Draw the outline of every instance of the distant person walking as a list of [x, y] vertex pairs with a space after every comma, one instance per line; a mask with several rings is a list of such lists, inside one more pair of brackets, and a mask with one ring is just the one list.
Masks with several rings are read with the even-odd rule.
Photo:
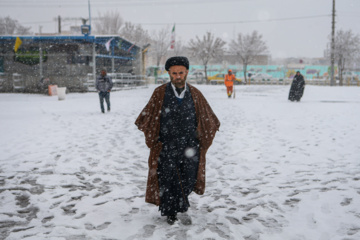
[[304, 90], [305, 86], [305, 81], [303, 75], [302, 76], [298, 70], [297, 72], [293, 79], [290, 90], [288, 99], [291, 101], [300, 101], [303, 95]]
[[96, 82], [96, 88], [99, 94], [100, 104], [102, 114], [103, 113], [105, 113], [104, 106], [104, 99], [105, 99], [107, 106], [107, 110], [109, 113], [110, 109], [110, 92], [113, 86], [113, 83], [111, 77], [107, 76], [107, 74], [106, 69], [102, 69], [100, 74], [101, 75], [97, 77]]
[[[219, 121], [205, 98], [199, 90], [186, 82], [189, 68], [189, 60], [185, 57], [177, 56], [169, 58], [166, 62], [165, 68], [168, 72], [171, 81], [160, 86], [155, 89], [149, 101], [136, 120], [135, 124], [137, 125], [138, 129], [144, 132], [146, 144], [150, 149], [150, 155], [148, 161], [149, 168], [145, 200], [146, 202], [154, 204], [158, 206], [162, 216], [167, 216], [167, 221], [171, 226], [177, 219], [177, 212], [186, 213], [190, 205], [188, 198], [189, 194], [193, 191], [198, 194], [202, 195], [205, 190], [205, 175], [206, 153], [211, 144], [220, 125]], [[190, 216], [182, 215], [183, 219], [180, 219], [185, 226], [191, 224]]]
[[229, 69], [228, 72], [229, 73], [225, 75], [224, 83], [226, 87], [228, 98], [231, 98], [232, 92], [233, 94], [233, 89], [234, 81], [236, 78], [234, 74], [233, 74], [231, 69]]

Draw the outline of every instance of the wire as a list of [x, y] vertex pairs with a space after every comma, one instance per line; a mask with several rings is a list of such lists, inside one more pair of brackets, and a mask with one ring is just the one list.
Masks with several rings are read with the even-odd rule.
[[[267, 22], [286, 21], [300, 20], [305, 19], [322, 18], [331, 16], [331, 14], [327, 14], [323, 15], [307, 16], [302, 17], [282, 18], [271, 19], [263, 20], [247, 20], [237, 21], [217, 22], [202, 22], [182, 23], [176, 23], [176, 25], [206, 25], [213, 24], [211, 25], [218, 24], [234, 24], [253, 23]], [[133, 24], [150, 25], [166, 25], [173, 24], [173, 22], [171, 23], [135, 23]], [[40, 22], [30, 22], [20, 23], [23, 24], [29, 24], [48, 23], [53, 23], [53, 21], [44, 21]]]
[[343, 16], [347, 16], [347, 14], [357, 14], [355, 15], [360, 16], [360, 13], [359, 12], [355, 12], [343, 11], [336, 11], [337, 15], [339, 13]]
[[21, 22], [21, 24], [41, 24], [54, 23], [54, 21], [41, 21], [37, 22], [27, 22], [25, 23]]
[[[319, 18], [328, 17], [332, 15], [330, 14], [327, 14], [323, 15], [319, 15], [311, 16], [299, 17], [285, 18], [281, 18], [262, 20], [247, 20], [239, 21], [219, 22], [202, 22], [182, 23], [176, 23], [176, 25], [199, 25], [218, 24], [232, 24], [241, 23], [239, 24], [246, 23], [266, 22], [285, 21], [287, 21], [305, 19]], [[163, 25], [174, 24], [172, 23], [135, 23], [133, 24], [150, 25]]]
[[[174, 5], [191, 4], [200, 4], [232, 2], [246, 2], [246, 1], [250, 2], [252, 0], [223, 0], [220, 2], [217, 0], [201, 0], [193, 1], [195, 0], [173, 1], [159, 1], [161, 0], [145, 1], [138, 0], [136, 1], [100, 1], [96, 2], [92, 1], [89, 3], [92, 5], [99, 5], [96, 7], [109, 7], [109, 5], [126, 6], [135, 6], [139, 7], [146, 6]], [[74, 3], [74, 1], [65, 2], [65, 4], [63, 0], [61, 3], [57, 2], [41, 1], [39, 0], [34, 2], [24, 1], [16, 1], [12, 0], [7, 2], [4, 5], [4, 0], [0, 5], [7, 7], [34, 7], [38, 8], [43, 7], [47, 8], [50, 7], [57, 7], [55, 8], [62, 7], [67, 8], [80, 7], [87, 6], [87, 2], [81, 3]]]

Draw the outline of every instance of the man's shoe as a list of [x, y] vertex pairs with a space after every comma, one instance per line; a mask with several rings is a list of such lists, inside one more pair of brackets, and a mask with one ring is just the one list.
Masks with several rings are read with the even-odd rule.
[[105, 113], [103, 109], [101, 112], [104, 113]]
[[107, 111], [110, 112], [110, 108], [108, 108]]
[[167, 222], [169, 225], [173, 225], [175, 222], [176, 221], [178, 220], [176, 216], [177, 215], [169, 215], [171, 216], [167, 216]]

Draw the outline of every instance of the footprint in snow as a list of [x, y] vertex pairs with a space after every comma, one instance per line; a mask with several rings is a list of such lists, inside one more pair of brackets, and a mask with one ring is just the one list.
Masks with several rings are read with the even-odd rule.
[[153, 234], [155, 230], [156, 226], [154, 225], [146, 225], [143, 227], [144, 233], [143, 232], [142, 237], [147, 238], [151, 237]]
[[256, 219], [259, 215], [256, 213], [250, 213], [248, 214], [242, 218], [245, 222], [248, 222], [254, 219], [255, 217]]
[[342, 206], [346, 206], [350, 204], [351, 204], [352, 200], [352, 198], [346, 198], [339, 204]]

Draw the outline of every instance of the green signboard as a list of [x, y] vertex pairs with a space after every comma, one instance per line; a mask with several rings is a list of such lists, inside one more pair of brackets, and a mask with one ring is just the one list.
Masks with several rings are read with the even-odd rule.
[[[19, 62], [24, 64], [32, 66], [33, 65], [39, 64], [40, 60], [40, 52], [38, 48], [31, 48], [29, 49], [19, 49], [15, 54], [14, 60], [15, 62]], [[42, 62], [45, 62], [47, 59], [47, 52], [44, 50], [42, 50]]]

